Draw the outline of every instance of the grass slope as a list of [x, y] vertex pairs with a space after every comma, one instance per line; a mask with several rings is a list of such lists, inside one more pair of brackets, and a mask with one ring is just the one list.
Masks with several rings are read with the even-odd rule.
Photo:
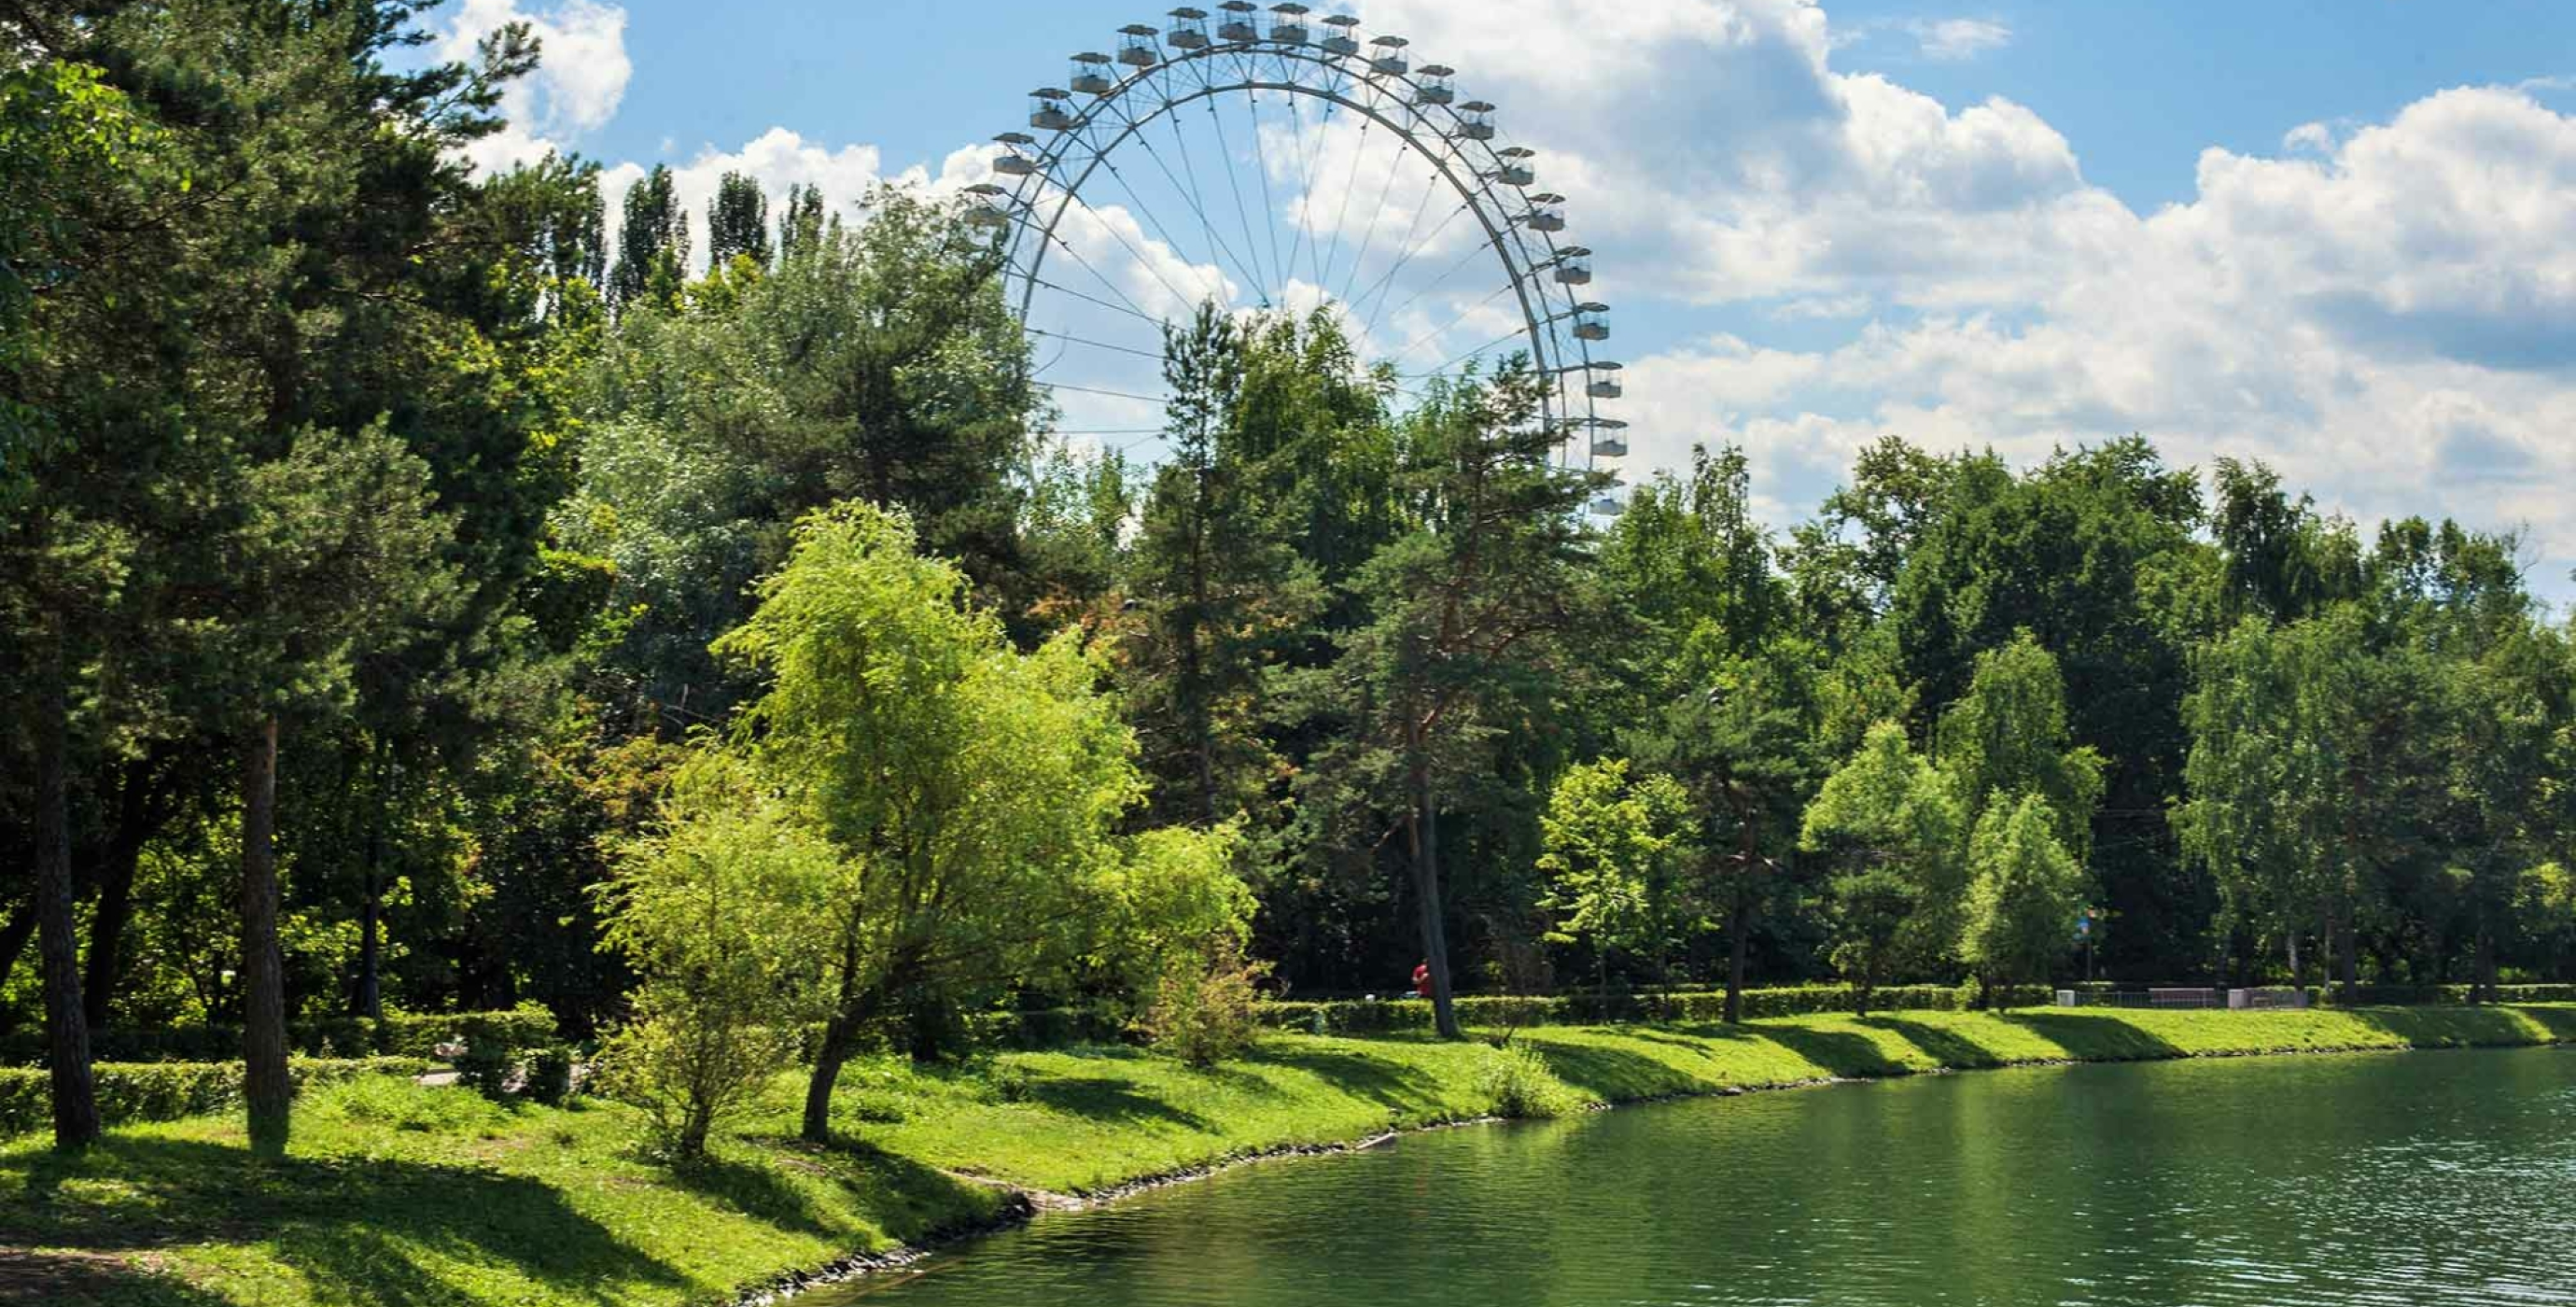
[[[121, 1129], [82, 1159], [56, 1159], [34, 1138], [0, 1149], [0, 1300], [144, 1307], [466, 1304], [611, 1307], [722, 1302], [740, 1287], [858, 1250], [877, 1250], [991, 1218], [1008, 1186], [1080, 1194], [1262, 1151], [1354, 1141], [1382, 1131], [1482, 1116], [1492, 1101], [1485, 1074], [1500, 1055], [1484, 1044], [1275, 1036], [1245, 1061], [1202, 1072], [1132, 1049], [1086, 1049], [1008, 1055], [972, 1067], [924, 1071], [891, 1060], [854, 1064], [836, 1100], [844, 1142], [826, 1151], [792, 1143], [796, 1078], [783, 1074], [770, 1107], [722, 1141], [708, 1164], [674, 1169], [644, 1153], [637, 1116], [617, 1105], [497, 1107], [463, 1092], [377, 1078], [317, 1090], [300, 1103], [293, 1160], [276, 1169], [253, 1165], [230, 1116]], [[2059, 1011], [1823, 1016], [1723, 1027], [1543, 1027], [1518, 1034], [1582, 1097], [1607, 1102], [2016, 1063], [2576, 1041], [2576, 1007], [2231, 1013]]]

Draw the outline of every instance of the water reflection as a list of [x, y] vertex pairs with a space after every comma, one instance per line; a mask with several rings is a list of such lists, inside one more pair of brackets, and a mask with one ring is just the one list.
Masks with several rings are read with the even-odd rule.
[[2121, 1307], [2343, 1304], [2576, 1304], [2576, 1051], [2517, 1051], [2187, 1062], [1994, 1072], [1639, 1108], [1542, 1125], [1437, 1132], [1362, 1155], [1264, 1164], [992, 1239], [904, 1281], [860, 1286], [867, 1307], [1084, 1303], [1166, 1307], [1699, 1304], [2055, 1304]]

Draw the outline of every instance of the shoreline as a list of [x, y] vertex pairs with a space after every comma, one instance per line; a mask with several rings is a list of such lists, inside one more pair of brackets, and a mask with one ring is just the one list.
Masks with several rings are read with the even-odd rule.
[[[1062, 1193], [976, 1176], [959, 1177], [1004, 1191], [1005, 1211], [993, 1218], [874, 1252], [853, 1253], [814, 1268], [791, 1271], [717, 1301], [719, 1307], [778, 1307], [816, 1290], [860, 1282], [890, 1272], [907, 1270], [940, 1255], [959, 1254], [983, 1239], [1024, 1227], [1046, 1215], [1095, 1210], [1150, 1192], [1196, 1182], [1266, 1162], [1337, 1156], [1372, 1150], [1417, 1135], [1472, 1126], [1520, 1124], [1520, 1120], [1488, 1114], [1384, 1129], [1353, 1140], [1287, 1144], [1250, 1150], [1174, 1170], [1143, 1175], [1087, 1193]], [[2541, 1037], [2516, 1041], [2445, 1040], [2305, 1046], [2216, 1048], [2127, 1055], [2009, 1058], [1973, 1065], [1898, 1066], [1871, 1072], [1708, 1087], [1629, 1097], [1604, 1097], [1581, 1110], [1588, 1114], [1643, 1106], [1973, 1072], [2236, 1058], [2278, 1058], [2576, 1046], [2576, 1035], [2545, 1026]], [[1569, 1030], [1684, 1033], [1704, 1027], [1641, 1025], [1559, 1028]], [[2483, 1008], [2432, 1011], [2521, 1012], [2524, 1008], [2495, 1005]], [[2007, 1017], [2059, 1009], [2017, 1009], [2000, 1015]]]

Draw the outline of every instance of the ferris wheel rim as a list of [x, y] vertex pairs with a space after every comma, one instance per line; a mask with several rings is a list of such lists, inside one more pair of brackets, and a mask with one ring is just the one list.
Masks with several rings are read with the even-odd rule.
[[[1484, 231], [1485, 241], [1469, 255], [1490, 251], [1501, 265], [1521, 316], [1521, 329], [1452, 362], [1464, 362], [1516, 337], [1525, 343], [1532, 370], [1543, 380], [1540, 418], [1590, 464], [1594, 456], [1624, 456], [1597, 448], [1603, 383], [1593, 377], [1617, 366], [1592, 357], [1591, 336], [1557, 327], [1605, 306], [1585, 302], [1586, 285], [1570, 282], [1551, 288], [1544, 273], [1587, 251], [1525, 221], [1543, 197], [1508, 179], [1506, 165], [1533, 152], [1509, 144], [1487, 122], [1481, 135], [1468, 131], [1470, 110], [1494, 111], [1484, 100], [1427, 99], [1410, 62], [1394, 72], [1366, 50], [1400, 51], [1405, 38], [1382, 35], [1346, 51], [1300, 41], [1206, 40], [1194, 47], [1167, 47], [1156, 30], [1132, 23], [1121, 34], [1152, 43], [1151, 63], [1133, 63], [1108, 86], [1080, 92], [1090, 98], [1023, 158], [1032, 165], [1005, 194], [1008, 237], [1001, 245], [1004, 279], [1020, 279], [1014, 311], [1027, 323], [1053, 245], [1080, 259], [1058, 231], [1075, 204], [1099, 212], [1082, 193], [1102, 167], [1121, 177], [1109, 156], [1149, 125], [1185, 106], [1224, 95], [1273, 92], [1350, 110], [1392, 134], [1404, 149], [1430, 166]], [[1077, 92], [1048, 87], [1031, 94], [1071, 107]], [[1325, 19], [1347, 38], [1359, 37], [1357, 19]], [[1039, 139], [1012, 131], [999, 138], [1008, 143], [1036, 146]], [[1299, 79], [1301, 70], [1331, 74], [1326, 86]], [[1193, 206], [1219, 248], [1224, 244], [1193, 197]], [[1084, 54], [1076, 60], [1112, 66], [1106, 56]], [[1106, 143], [1094, 139], [1094, 127], [1114, 127]], [[1425, 63], [1423, 70], [1450, 77], [1456, 70]], [[1235, 261], [1244, 272], [1259, 264], [1257, 256]], [[1220, 282], [1228, 278], [1221, 258], [1212, 250]], [[1069, 161], [1079, 165], [1068, 180], [1058, 174]], [[1505, 201], [1504, 186], [1517, 193], [1518, 208]], [[1253, 287], [1268, 307], [1271, 286]], [[1163, 244], [1176, 256], [1186, 258], [1167, 236]], [[1293, 278], [1283, 266], [1281, 290]], [[1195, 85], [1171, 85], [1194, 75]]]

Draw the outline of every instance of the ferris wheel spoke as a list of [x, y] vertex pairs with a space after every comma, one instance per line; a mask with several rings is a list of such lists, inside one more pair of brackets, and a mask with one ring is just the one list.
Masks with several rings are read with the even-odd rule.
[[1338, 253], [1361, 163], [1366, 154], [1370, 131], [1374, 124], [1365, 117], [1361, 120], [1360, 135], [1354, 145], [1351, 163], [1342, 189], [1341, 202], [1332, 226], [1330, 247], [1318, 278], [1319, 293], [1329, 294], [1331, 274], [1338, 261]]
[[[1257, 90], [1248, 90], [1246, 94], [1248, 113], [1251, 119], [1256, 168], [1260, 183], [1266, 231], [1269, 242], [1273, 269], [1283, 291], [1289, 274], [1281, 258], [1277, 234], [1277, 213], [1269, 182], [1269, 171], [1266, 159], [1266, 145], [1261, 130], [1259, 114], [1259, 94]], [[1265, 308], [1270, 302], [1269, 287], [1265, 287], [1263, 297]]]
[[1442, 376], [1451, 368], [1513, 341], [1523, 339], [1526, 334], [1524, 329], [1516, 328], [1471, 350], [1448, 359], [1426, 372], [1420, 373], [1399, 373], [1398, 375], [1409, 379], [1426, 380]]
[[1473, 206], [1472, 200], [1464, 201], [1418, 241], [1411, 241], [1387, 271], [1373, 286], [1369, 294], [1362, 297], [1364, 301], [1372, 295], [1377, 297], [1377, 304], [1367, 319], [1372, 330], [1386, 303], [1385, 297], [1392, 288], [1394, 278], [1422, 252], [1430, 247], [1458, 217], [1470, 211]]
[[1050, 230], [1045, 233], [1047, 240], [1062, 250], [1114, 296], [1125, 305], [1125, 311], [1137, 317], [1159, 325], [1164, 320], [1147, 312], [1060, 235]]
[[[1410, 307], [1495, 245], [1495, 238], [1489, 237], [1464, 254], [1437, 277], [1417, 289], [1402, 303], [1393, 310], [1392, 316], [1400, 318], [1405, 309]], [[1513, 283], [1507, 282], [1501, 290], [1508, 291], [1514, 288]]]
[[1224, 130], [1223, 117], [1218, 111], [1218, 95], [1211, 93], [1206, 100], [1210, 121], [1218, 141], [1220, 155], [1226, 166], [1228, 182], [1241, 225], [1246, 249], [1254, 266], [1253, 293], [1267, 306], [1267, 276], [1261, 271], [1257, 243], [1253, 238], [1243, 197], [1234, 165], [1234, 156]]
[[1036, 286], [1086, 302], [1093, 305], [1133, 317], [1154, 327], [1159, 331], [1164, 321], [1131, 306], [1124, 306], [1051, 281], [1040, 278], [1032, 282]]
[[[1373, 245], [1379, 216], [1383, 214], [1394, 181], [1408, 155], [1408, 151], [1399, 140], [1390, 153], [1390, 161], [1361, 246], [1347, 274], [1339, 299], [1347, 305], [1350, 301], [1350, 293]], [[1426, 185], [1426, 198], [1430, 191]], [[1436, 184], [1436, 175], [1431, 184]]]
[[1113, 352], [1159, 361], [1165, 357], [1161, 351], [1141, 349], [1030, 326], [1027, 330], [1030, 334], [1059, 341], [1069, 345], [1078, 345], [1107, 352]]
[[[1205, 298], [1221, 303], [1226, 299], [1221, 284], [1211, 286], [1207, 279], [1208, 275], [1202, 266], [1191, 260], [1181, 246], [1113, 162], [1095, 146], [1095, 153], [1100, 165], [1108, 171], [1113, 181], [1126, 196], [1158, 239], [1188, 266], [1206, 294]], [[1180, 293], [1149, 261], [1145, 266], [1169, 289], [1174, 290], [1176, 298], [1194, 305], [1198, 300]], [[1130, 253], [1144, 263], [1142, 255], [1130, 246]], [[1076, 194], [1075, 199], [1091, 207]], [[1108, 220], [1102, 215], [1101, 219], [1105, 226]], [[1126, 244], [1122, 236], [1121, 245]]]
[[1513, 290], [1512, 283], [1506, 283], [1457, 313], [1437, 327], [1417, 337], [1386, 357], [1392, 361], [1399, 361], [1424, 345], [1434, 342], [1473, 313]]
[[1147, 133], [1139, 131], [1137, 139], [1175, 190], [1181, 194], [1199, 220], [1212, 249], [1233, 260], [1237, 272], [1247, 275], [1246, 285], [1257, 285], [1257, 279], [1252, 278], [1243, 260], [1215, 230], [1215, 226], [1199, 197], [1199, 189], [1191, 156], [1181, 135], [1178, 111], [1167, 111], [1164, 115], [1174, 141], [1174, 152], [1180, 156], [1189, 181], [1186, 186], [1174, 175]]

